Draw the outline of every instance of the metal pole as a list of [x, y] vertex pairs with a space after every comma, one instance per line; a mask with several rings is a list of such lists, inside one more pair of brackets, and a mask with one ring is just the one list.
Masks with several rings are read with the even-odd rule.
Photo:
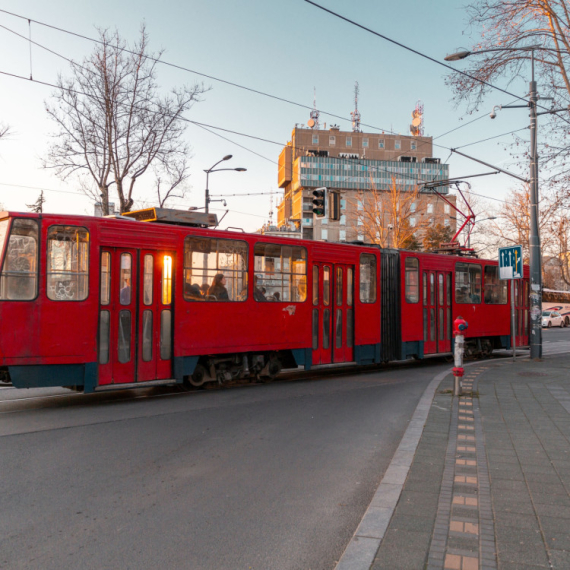
[[537, 141], [537, 113], [536, 108], [538, 97], [534, 73], [534, 50], [531, 54], [532, 70], [532, 78], [530, 84], [530, 151], [531, 155], [530, 168], [530, 231], [529, 242], [530, 264], [530, 316], [531, 320], [530, 341], [530, 358], [535, 359], [542, 357], [542, 344], [541, 311], [542, 289], [541, 259], [539, 229], [538, 194], [538, 164]]
[[209, 171], [206, 171], [206, 176], [207, 174], [206, 180], [205, 201], [205, 213], [209, 213], [209, 204], [210, 200], [209, 193]]
[[517, 360], [516, 359], [516, 326], [515, 295], [515, 289], [514, 284], [515, 280], [511, 278], [511, 337], [511, 341], [513, 356], [513, 361]]

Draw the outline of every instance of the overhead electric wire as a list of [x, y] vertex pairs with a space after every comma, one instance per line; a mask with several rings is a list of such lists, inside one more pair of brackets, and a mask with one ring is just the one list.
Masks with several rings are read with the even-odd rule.
[[[305, 109], [312, 110], [313, 107], [265, 92], [210, 75], [176, 64], [157, 58], [150, 56], [145, 56], [151, 61], [171, 67], [216, 81], [263, 96], [293, 105]], [[30, 18], [0, 8], [0, 12], [25, 20], [32, 22], [39, 25], [95, 43], [104, 44], [101, 40], [94, 38], [37, 20]], [[343, 121], [352, 122], [351, 118], [346, 117], [329, 112], [325, 110], [319, 109], [320, 113]], [[394, 131], [365, 123], [361, 123], [361, 125], [367, 127], [390, 134], [396, 135], [399, 134]], [[34, 44], [55, 54], [70, 62], [69, 59], [34, 41]], [[127, 53], [134, 54], [137, 53], [124, 47], [120, 48]], [[503, 90], [513, 96], [518, 100], [523, 98]], [[465, 125], [461, 125], [454, 130], [456, 130], [471, 123], [466, 123]], [[404, 48], [416, 51], [402, 44], [401, 44]], [[450, 150], [445, 147], [432, 143], [436, 146]], [[442, 64], [436, 60], [432, 60], [438, 63]], [[73, 62], [74, 65], [80, 65], [74, 62]], [[446, 66], [453, 70], [453, 67]], [[329, 11], [323, 7], [323, 10]], [[395, 41], [388, 38], [389, 41]], [[318, 7], [320, 6], [311, 2]], [[20, 36], [26, 40], [27, 38]], [[424, 56], [430, 59], [429, 56]], [[422, 55], [419, 51], [418, 54]]]
[[489, 141], [494, 139], [513, 134], [519, 132], [523, 130], [529, 130], [530, 126], [526, 126], [503, 134], [497, 135], [473, 142], [460, 146], [454, 147], [454, 150], [459, 149]]

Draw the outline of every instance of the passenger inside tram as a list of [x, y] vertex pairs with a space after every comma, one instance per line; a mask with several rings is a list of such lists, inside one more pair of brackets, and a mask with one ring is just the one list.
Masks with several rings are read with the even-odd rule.
[[208, 290], [208, 297], [214, 297], [210, 300], [229, 300], [229, 296], [227, 290], [225, 286], [226, 282], [225, 276], [221, 273], [217, 273], [214, 278], [212, 284]]

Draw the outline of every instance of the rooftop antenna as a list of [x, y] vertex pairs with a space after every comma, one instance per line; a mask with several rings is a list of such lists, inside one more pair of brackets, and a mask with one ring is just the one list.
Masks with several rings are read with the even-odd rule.
[[272, 191], [270, 195], [269, 214], [269, 218], [268, 222], [271, 227], [273, 224], [273, 213], [274, 215], [273, 208], [273, 193]]
[[360, 128], [360, 124], [361, 116], [358, 110], [358, 102], [359, 86], [358, 81], [356, 81], [354, 90], [355, 100], [355, 108], [354, 112], [351, 112], [352, 122], [352, 132], [361, 132]]
[[424, 107], [422, 101], [418, 100], [416, 104], [415, 108], [412, 113], [412, 122], [410, 126], [410, 131], [411, 135], [416, 136], [424, 136], [423, 116], [424, 112]]
[[316, 88], [314, 88], [314, 95], [313, 108], [310, 113], [310, 118], [307, 124], [310, 128], [315, 129], [319, 129], [319, 111], [317, 110], [316, 103]]

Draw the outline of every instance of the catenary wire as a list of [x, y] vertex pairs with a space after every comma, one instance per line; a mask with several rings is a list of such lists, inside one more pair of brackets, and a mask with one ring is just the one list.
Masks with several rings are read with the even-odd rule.
[[[311, 106], [300, 103], [239, 84], [210, 75], [176, 64], [157, 58], [147, 55], [147, 59], [163, 65], [171, 67], [248, 91], [302, 108], [312, 110]], [[95, 43], [102, 44], [104, 43], [100, 40], [37, 20], [32, 19], [0, 8], [0, 12], [35, 23], [39, 25]], [[454, 68], [427, 56], [393, 40], [386, 39], [427, 58], [454, 71]], [[350, 118], [335, 114], [328, 111], [319, 109], [319, 112], [331, 117], [344, 121], [351, 122]], [[361, 125], [380, 131], [395, 135], [399, 134], [394, 131], [365, 123], [361, 123]], [[513, 96], [518, 100], [526, 100], [516, 95], [491, 85], [493, 87]], [[33, 43], [69, 61], [69, 59], [48, 49], [36, 42]], [[126, 48], [122, 48], [125, 52], [133, 54], [136, 53]], [[466, 123], [456, 128], [456, 130], [471, 123]], [[437, 146], [442, 146], [435, 143], [431, 143]], [[318, 4], [311, 3], [320, 8]], [[326, 11], [330, 11], [324, 8], [321, 8]], [[28, 39], [23, 37], [24, 40]]]

